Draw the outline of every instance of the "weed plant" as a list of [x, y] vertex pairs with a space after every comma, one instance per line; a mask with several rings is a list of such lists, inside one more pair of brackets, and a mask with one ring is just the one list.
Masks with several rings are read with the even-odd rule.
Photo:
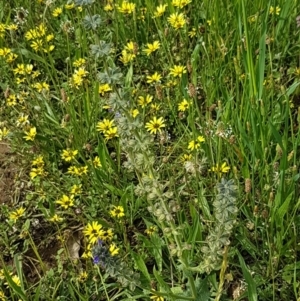
[[0, 2], [0, 141], [9, 144], [19, 162], [11, 201], [0, 206], [0, 300], [193, 300], [197, 301], [220, 300], [300, 300], [299, 194], [300, 40], [299, 4], [297, 0], [210, 1], [184, 0], [73, 0], [11, 0]]

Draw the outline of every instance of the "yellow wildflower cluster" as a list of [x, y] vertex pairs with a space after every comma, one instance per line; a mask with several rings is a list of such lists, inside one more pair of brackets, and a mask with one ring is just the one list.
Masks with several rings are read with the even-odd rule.
[[176, 7], [182, 8], [192, 2], [191, 0], [172, 0], [172, 5]]
[[44, 161], [43, 156], [40, 155], [35, 159], [31, 162], [32, 166], [30, 173], [30, 178], [33, 179], [38, 176], [45, 176], [46, 174], [46, 172], [44, 170], [44, 165], [45, 165]]
[[33, 49], [37, 52], [42, 51], [46, 53], [53, 51], [55, 47], [54, 45], [50, 43], [54, 38], [54, 34], [47, 34], [47, 27], [43, 23], [38, 26], [32, 29], [31, 29], [25, 33], [25, 39], [32, 42], [31, 43], [30, 45], [32, 49]]
[[[38, 70], [34, 71], [33, 69], [33, 65], [31, 64], [17, 64], [17, 67], [13, 69], [13, 71], [16, 77], [16, 82], [18, 85], [25, 82], [28, 78], [29, 76], [33, 79], [34, 79], [39, 76], [40, 72]], [[49, 90], [49, 85], [48, 88], [45, 90]], [[35, 85], [31, 85], [34, 87], [35, 87]]]
[[99, 121], [96, 126], [96, 130], [104, 134], [104, 137], [106, 141], [112, 139], [116, 137], [118, 137], [117, 131], [117, 127], [115, 126], [114, 125], [114, 120], [104, 119], [102, 120], [104, 121]]
[[153, 98], [153, 96], [149, 95], [148, 93], [145, 97], [143, 96], [139, 96], [138, 99], [138, 105], [142, 107], [143, 108], [145, 108], [148, 104], [152, 102]]
[[200, 148], [201, 143], [205, 141], [205, 138], [204, 137], [199, 135], [197, 138], [197, 139], [190, 141], [188, 145], [188, 149], [191, 150], [191, 151], [196, 150]]
[[88, 166], [78, 166], [80, 167], [74, 166], [70, 166], [68, 169], [68, 174], [75, 175], [75, 176], [79, 176], [86, 175], [88, 171]]
[[87, 239], [88, 243], [85, 251], [82, 256], [84, 258], [92, 258], [92, 251], [91, 253], [92, 246], [100, 240], [104, 242], [108, 242], [109, 244], [109, 251], [112, 256], [118, 255], [119, 251], [119, 250], [114, 243], [110, 243], [113, 238], [114, 234], [112, 229], [110, 229], [104, 230], [102, 225], [97, 222], [98, 221], [94, 221], [87, 224], [83, 231], [84, 237]]
[[167, 19], [171, 26], [176, 30], [183, 28], [186, 23], [185, 17], [184, 17], [183, 13], [176, 13], [178, 12], [171, 14], [169, 18]]
[[112, 90], [109, 84], [105, 83], [107, 84], [103, 84], [99, 85], [98, 93], [102, 96], [104, 96], [105, 93], [111, 91], [112, 91]]
[[227, 164], [226, 162], [225, 162], [220, 165], [221, 164], [217, 164], [210, 169], [209, 171], [211, 171], [217, 173], [220, 177], [222, 174], [223, 173], [228, 173], [230, 169], [230, 168]]
[[16, 222], [19, 218], [23, 216], [26, 210], [22, 207], [20, 208], [19, 208], [9, 214], [9, 219], [13, 221], [14, 222]]
[[118, 9], [121, 13], [126, 14], [130, 14], [134, 12], [136, 4], [130, 2], [124, 1], [123, 1], [121, 5], [122, 6], [118, 6]]
[[125, 65], [132, 61], [133, 61], [136, 56], [137, 51], [137, 47], [135, 43], [131, 41], [129, 42], [128, 42], [124, 49], [122, 51], [121, 56], [119, 60]]
[[12, 63], [18, 56], [17, 54], [13, 53], [13, 51], [9, 48], [3, 47], [5, 48], [0, 48], [0, 57], [3, 57], [7, 63]]
[[82, 85], [88, 74], [88, 70], [87, 72], [84, 67], [81, 67], [77, 69], [76, 68], [73, 74], [71, 79], [70, 80], [70, 84], [71, 86], [76, 88], [77, 89]]

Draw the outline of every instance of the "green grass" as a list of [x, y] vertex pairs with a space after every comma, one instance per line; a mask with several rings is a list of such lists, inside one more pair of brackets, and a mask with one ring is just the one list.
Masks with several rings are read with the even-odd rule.
[[[0, 87], [1, 91], [0, 126], [0, 141], [10, 144], [19, 165], [11, 201], [0, 206], [0, 300], [202, 300], [300, 300], [299, 278], [300, 274], [299, 249], [299, 169], [300, 29], [297, 25], [297, 1], [195, 1], [167, 1], [132, 0], [128, 14], [121, 10], [127, 2], [80, 0], [74, 2], [14, 0], [0, 3]], [[171, 23], [169, 17], [174, 13], [183, 14], [177, 29]], [[159, 42], [157, 49], [148, 55], [144, 52], [155, 40]], [[156, 72], [161, 76], [160, 81], [149, 83], [149, 78]], [[160, 16], [156, 16], [158, 4], [165, 10]], [[184, 98], [188, 104], [180, 111]], [[177, 73], [172, 67], [184, 68]]]

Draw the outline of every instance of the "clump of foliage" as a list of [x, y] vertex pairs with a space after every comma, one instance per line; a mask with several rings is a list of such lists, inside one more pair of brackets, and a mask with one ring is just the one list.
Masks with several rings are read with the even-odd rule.
[[299, 126], [300, 68], [298, 59], [300, 30], [296, 1], [198, 1], [194, 0], [142, 1], [51, 0], [15, 1], [0, 2], [0, 87], [2, 91], [0, 113], [0, 142], [9, 144], [21, 170], [15, 177], [15, 189], [10, 202], [0, 205], [0, 300], [243, 300], [297, 300], [300, 296], [297, 234], [299, 229]]

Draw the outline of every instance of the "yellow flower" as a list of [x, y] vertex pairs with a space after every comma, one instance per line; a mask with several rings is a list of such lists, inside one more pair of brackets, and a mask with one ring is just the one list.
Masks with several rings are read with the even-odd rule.
[[[16, 285], [20, 287], [21, 285], [20, 279], [17, 275], [13, 275], [11, 278], [11, 279]], [[7, 282], [3, 284], [7, 285], [5, 286], [9, 286], [8, 282]]]
[[65, 209], [69, 209], [67, 208], [72, 207], [74, 206], [74, 197], [72, 194], [70, 197], [66, 195], [64, 195], [59, 199], [54, 202], [57, 204], [58, 204]]
[[177, 7], [182, 8], [193, 1], [189, 0], [173, 0], [172, 3], [173, 6]]
[[159, 41], [155, 41], [151, 44], [152, 43], [147, 43], [147, 48], [146, 48], [142, 51], [145, 52], [148, 56], [152, 53], [159, 49], [160, 47], [160, 43]]
[[186, 72], [186, 67], [181, 65], [174, 65], [174, 67], [170, 69], [170, 75], [172, 75], [172, 76], [181, 78], [183, 73], [184, 75]]
[[66, 172], [72, 175], [79, 175], [79, 169], [75, 166], [71, 166], [68, 168], [68, 172]]
[[153, 301], [164, 301], [164, 298], [162, 296], [154, 295], [149, 298]]
[[6, 100], [7, 107], [8, 106], [15, 106], [17, 103], [16, 95], [14, 94], [10, 94]]
[[24, 126], [29, 124], [28, 115], [24, 115], [23, 112], [20, 117], [17, 120], [16, 124], [19, 128], [20, 125], [20, 127], [24, 127]]
[[74, 184], [71, 188], [70, 193], [75, 196], [76, 195], [80, 195], [82, 192], [82, 186], [81, 184], [79, 185]]
[[183, 28], [186, 22], [183, 14], [182, 13], [178, 14], [178, 12], [171, 14], [169, 18], [168, 16], [168, 21], [174, 29], [178, 29]]
[[130, 41], [131, 42], [128, 42], [124, 48], [125, 50], [132, 54], [136, 54], [137, 48], [136, 44], [134, 42]]
[[75, 3], [68, 3], [70, 4], [65, 4], [64, 8], [65, 7], [66, 9], [70, 9], [69, 10], [74, 8], [75, 7]]
[[132, 61], [136, 56], [134, 53], [127, 52], [126, 50], [123, 50], [121, 54], [121, 57], [118, 59], [125, 65]]
[[78, 69], [74, 71], [74, 74], [80, 77], [85, 77], [87, 76], [89, 72], [84, 69], [86, 68], [82, 67], [79, 67]]
[[150, 105], [151, 109], [152, 109], [157, 112], [158, 112], [160, 108], [160, 104], [154, 103], [153, 103]]
[[113, 230], [111, 229], [106, 230], [108, 231], [104, 231], [104, 232], [101, 239], [104, 241], [108, 241], [112, 240], [114, 233], [113, 235]]
[[129, 3], [131, 2], [124, 1], [124, 3], [123, 1], [120, 7], [118, 7], [118, 9], [119, 11], [124, 14], [130, 14], [135, 10], [135, 6], [137, 6], [133, 3]]
[[114, 126], [114, 120], [103, 119], [103, 121], [99, 121], [96, 126], [96, 130], [103, 133], [107, 132], [108, 130]]
[[186, 162], [191, 160], [192, 158], [192, 154], [183, 154], [182, 156], [181, 154], [180, 161], [182, 162]]
[[25, 131], [25, 133], [26, 135], [22, 137], [25, 138], [26, 141], [30, 141], [28, 140], [34, 141], [34, 139], [36, 135], [36, 127], [32, 127], [28, 130], [30, 131]]
[[219, 175], [221, 175], [223, 173], [228, 173], [230, 169], [230, 167], [226, 165], [228, 164], [225, 162], [221, 165], [217, 164], [209, 170], [216, 173]]
[[102, 96], [107, 92], [112, 91], [112, 90], [109, 84], [105, 83], [107, 84], [103, 84], [99, 85], [98, 93], [102, 95]]
[[116, 137], [118, 137], [117, 131], [117, 127], [111, 127], [113, 128], [109, 128], [105, 133], [104, 131], [104, 137], [106, 141], [107, 141]]
[[158, 72], [155, 72], [153, 75], [149, 76], [147, 76], [147, 83], [156, 83], [160, 82], [160, 81], [162, 77], [159, 73], [158, 75]]
[[39, 39], [34, 41], [30, 44], [31, 48], [32, 48], [36, 51], [42, 50], [43, 48], [43, 40]]
[[60, 7], [56, 8], [55, 8], [52, 13], [52, 16], [57, 17], [62, 13], [62, 8]]
[[5, 48], [0, 48], [0, 56], [6, 57], [7, 56], [11, 53], [11, 49], [4, 47]]
[[119, 248], [117, 248], [117, 247], [113, 242], [109, 247], [109, 251], [112, 257], [113, 256], [114, 256], [118, 254], [119, 252]]
[[167, 6], [169, 5], [166, 4], [162, 4], [156, 7], [156, 11], [154, 13], [154, 17], [159, 17], [163, 15], [165, 11]]
[[88, 171], [88, 166], [81, 166], [83, 167], [78, 167], [76, 171], [77, 173], [75, 174], [79, 176], [86, 175]]
[[124, 208], [121, 206], [112, 206], [114, 207], [110, 212], [111, 216], [114, 217], [120, 218], [126, 215], [124, 213]]
[[2, 127], [4, 128], [0, 129], [0, 141], [1, 141], [7, 137], [9, 133], [9, 131], [6, 127]]
[[99, 156], [96, 156], [92, 162], [94, 167], [97, 168], [101, 168], [102, 166]]
[[165, 127], [164, 120], [161, 116], [160, 118], [153, 117], [153, 119], [148, 122], [145, 126], [147, 130], [148, 131], [152, 134], [156, 134], [157, 132], [161, 132], [161, 128]]
[[11, 63], [15, 61], [15, 60], [18, 56], [18, 55], [14, 53], [10, 53], [6, 58], [6, 62], [9, 63]]
[[153, 96], [151, 96], [148, 94], [147, 93], [146, 97], [143, 96], [139, 96], [138, 99], [138, 103], [142, 108], [146, 107], [146, 105], [152, 102], [153, 98]]
[[196, 36], [196, 29], [194, 26], [190, 32], [189, 30], [188, 36], [191, 37], [191, 38]]
[[133, 118], [135, 118], [139, 113], [138, 109], [133, 109], [129, 111], [131, 112], [130, 113]]
[[40, 155], [34, 159], [31, 164], [34, 166], [44, 166], [44, 160], [42, 155]]
[[85, 282], [88, 277], [88, 273], [85, 271], [81, 271], [78, 276], [77, 279], [78, 281], [83, 283], [84, 282]]
[[104, 6], [104, 11], [112, 11], [113, 9], [113, 5], [112, 7], [111, 3], [109, 3]]
[[25, 75], [25, 65], [23, 64], [17, 64], [17, 68], [13, 69], [14, 74]]
[[59, 222], [63, 221], [63, 218], [60, 217], [56, 214], [55, 214], [47, 220], [51, 221], [49, 222]]
[[198, 136], [196, 140], [193, 140], [189, 142], [188, 149], [190, 150], [194, 150], [199, 148], [201, 143], [205, 141], [205, 138], [202, 136]]
[[104, 233], [104, 230], [102, 230], [102, 225], [97, 222], [98, 221], [93, 221], [86, 226], [83, 231], [84, 236], [86, 236], [91, 244], [92, 244], [96, 243], [98, 239], [101, 239]]
[[190, 104], [186, 99], [182, 99], [184, 100], [178, 104], [178, 111], [182, 111], [183, 112], [187, 110], [189, 108]]
[[144, 231], [148, 236], [152, 236], [153, 234], [157, 232], [157, 227], [155, 226], [151, 226]]
[[275, 7], [271, 6], [270, 5], [269, 14], [273, 15], [274, 14], [279, 15], [281, 10], [282, 9], [278, 6]]
[[[54, 34], [50, 34], [46, 36], [46, 38], [47, 42], [49, 42], [54, 39]], [[51, 47], [51, 46], [50, 45], [50, 47]]]
[[76, 150], [66, 149], [62, 151], [61, 157], [64, 161], [69, 162], [73, 160], [78, 153], [78, 150]]
[[16, 31], [18, 29], [18, 25], [16, 24], [10, 24], [6, 26], [6, 29], [12, 31]]
[[80, 58], [78, 59], [73, 62], [73, 66], [77, 68], [82, 66], [85, 65], [86, 61], [84, 58]]
[[39, 93], [43, 92], [44, 91], [49, 91], [49, 86], [50, 88], [49, 84], [48, 84], [45, 82], [40, 82], [36, 83], [32, 86], [37, 89]]
[[15, 222], [21, 217], [23, 216], [26, 210], [22, 207], [20, 208], [19, 208], [9, 214], [9, 219], [14, 221]]
[[45, 174], [43, 166], [39, 166], [37, 167], [33, 167], [30, 172], [29, 174], [31, 179], [33, 179], [38, 176], [41, 176], [45, 175]]

